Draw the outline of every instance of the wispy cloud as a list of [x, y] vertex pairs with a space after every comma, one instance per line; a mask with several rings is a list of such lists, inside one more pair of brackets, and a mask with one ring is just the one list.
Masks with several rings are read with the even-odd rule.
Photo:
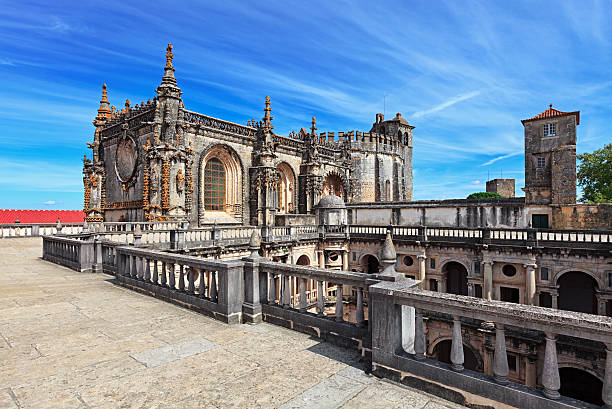
[[449, 107], [461, 102], [472, 98], [480, 94], [480, 91], [474, 91], [469, 93], [459, 95], [449, 99], [446, 101], [432, 108], [415, 112], [412, 116], [415, 118], [419, 118], [439, 112]]
[[480, 166], [487, 166], [492, 164], [498, 161], [516, 156], [520, 155], [524, 153], [523, 151], [517, 151], [519, 152], [515, 152], [497, 157], [490, 160], [481, 164]]

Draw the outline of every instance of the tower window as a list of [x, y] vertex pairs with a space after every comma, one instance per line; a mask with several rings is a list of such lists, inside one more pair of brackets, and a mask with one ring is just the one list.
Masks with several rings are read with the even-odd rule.
[[546, 158], [544, 157], [537, 157], [537, 168], [541, 169], [546, 167]]
[[543, 135], [546, 136], [556, 136], [556, 124], [554, 123], [543, 124]]
[[206, 163], [204, 173], [204, 204], [206, 210], [225, 210], [225, 169], [220, 160], [216, 158], [212, 158]]

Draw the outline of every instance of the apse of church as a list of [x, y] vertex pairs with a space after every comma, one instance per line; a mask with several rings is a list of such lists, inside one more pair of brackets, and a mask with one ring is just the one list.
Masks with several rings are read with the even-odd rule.
[[399, 113], [388, 121], [380, 113], [369, 132], [317, 132], [316, 119], [312, 118], [310, 127], [284, 136], [274, 133], [271, 101], [267, 96], [262, 121], [251, 119], [244, 126], [187, 110], [175, 75], [173, 48], [168, 44], [163, 78], [153, 99], [134, 105], [127, 99], [122, 110], [110, 105], [105, 83], [98, 113], [93, 122], [95, 128], [91, 159], [84, 158], [85, 211], [88, 221], [153, 221], [188, 220], [192, 226], [219, 223], [265, 225], [282, 224], [283, 215], [313, 214], [321, 197], [331, 194], [341, 197], [346, 203], [407, 200], [412, 200], [412, 142], [413, 128]]

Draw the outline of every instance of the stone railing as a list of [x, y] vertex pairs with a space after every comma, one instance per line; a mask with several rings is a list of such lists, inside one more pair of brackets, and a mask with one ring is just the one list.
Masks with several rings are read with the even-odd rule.
[[96, 258], [96, 242], [58, 236], [43, 236], [43, 259], [62, 265], [66, 266], [80, 272], [91, 272], [96, 271], [94, 265]]
[[161, 299], [188, 307], [228, 323], [241, 323], [243, 292], [243, 263], [239, 261], [221, 261], [122, 246], [116, 248], [116, 278], [118, 282], [125, 286], [151, 294]]
[[184, 119], [187, 123], [213, 129], [249, 137], [253, 137], [255, 135], [256, 129], [252, 127], [242, 125], [204, 115], [194, 112], [185, 110], [184, 115]]
[[38, 237], [46, 235], [58, 234], [79, 234], [83, 229], [83, 223], [60, 224], [52, 223], [26, 224], [20, 223], [16, 223], [12, 224], [0, 224], [0, 238], [25, 237]]
[[[557, 310], [434, 292], [414, 288], [414, 280], [392, 282], [381, 282], [369, 288], [369, 299], [372, 312], [372, 360], [373, 372], [406, 384], [418, 384], [424, 380], [458, 389], [516, 407], [535, 408], [586, 407], [569, 398], [559, 398], [560, 378], [557, 357], [556, 338], [561, 335], [600, 342], [606, 345], [607, 355], [602, 400], [608, 405], [612, 405], [612, 318], [601, 316]], [[509, 367], [507, 359], [505, 332], [507, 326], [544, 333], [546, 341], [544, 360], [541, 376], [542, 391], [508, 382]], [[492, 377], [463, 369], [464, 360], [462, 322], [466, 320], [477, 320], [495, 325], [495, 346]], [[426, 339], [423, 315], [431, 313], [451, 315], [453, 324], [451, 354], [451, 364], [445, 364], [426, 358]], [[413, 319], [405, 320], [406, 307], [413, 308]], [[410, 345], [406, 349], [406, 338]]]

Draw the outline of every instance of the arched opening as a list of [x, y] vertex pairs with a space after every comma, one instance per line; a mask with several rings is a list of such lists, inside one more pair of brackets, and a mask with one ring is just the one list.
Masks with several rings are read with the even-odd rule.
[[224, 212], [240, 220], [242, 219], [242, 197], [243, 181], [242, 168], [238, 156], [230, 147], [223, 145], [217, 145], [210, 149], [202, 156], [200, 172], [200, 204], [202, 212], [201, 216], [205, 216], [205, 212]]
[[205, 164], [204, 175], [204, 204], [205, 210], [218, 211], [225, 211], [225, 197], [226, 177], [225, 168], [220, 160], [216, 157], [211, 159]]
[[367, 273], [370, 274], [374, 274], [379, 272], [379, 262], [377, 258], [375, 256], [371, 255], [365, 255], [362, 259], [361, 265], [362, 267], [362, 271]]
[[558, 301], [558, 308], [564, 310], [597, 314], [597, 303], [596, 294], [597, 284], [593, 278], [587, 274], [582, 272], [574, 271], [565, 273], [558, 279], [559, 292]]
[[279, 214], [284, 214], [291, 213], [295, 210], [294, 197], [295, 178], [294, 173], [290, 166], [285, 163], [281, 163], [276, 167], [279, 174], [279, 183], [277, 188], [278, 200]]
[[443, 271], [446, 277], [446, 292], [452, 294], [463, 295], [467, 296], [468, 294], [467, 270], [461, 263], [455, 262], [449, 262], [444, 266]]
[[297, 260], [296, 264], [299, 265], [303, 265], [307, 266], [310, 265], [310, 260], [308, 256], [306, 255], [301, 255]]
[[344, 198], [345, 195], [343, 183], [341, 178], [338, 174], [330, 173], [325, 178], [323, 186], [322, 197], [332, 194]]
[[[445, 363], [451, 364], [450, 355], [451, 357], [452, 340], [443, 340], [438, 343], [434, 348], [432, 355], [432, 358]], [[464, 362], [463, 367], [468, 370], [477, 371], [481, 371], [478, 359], [472, 349], [463, 344]]]
[[569, 367], [559, 368], [561, 386], [559, 391], [561, 395], [576, 399], [599, 406], [603, 405], [602, 395], [603, 382], [593, 375], [585, 371], [575, 368]]

